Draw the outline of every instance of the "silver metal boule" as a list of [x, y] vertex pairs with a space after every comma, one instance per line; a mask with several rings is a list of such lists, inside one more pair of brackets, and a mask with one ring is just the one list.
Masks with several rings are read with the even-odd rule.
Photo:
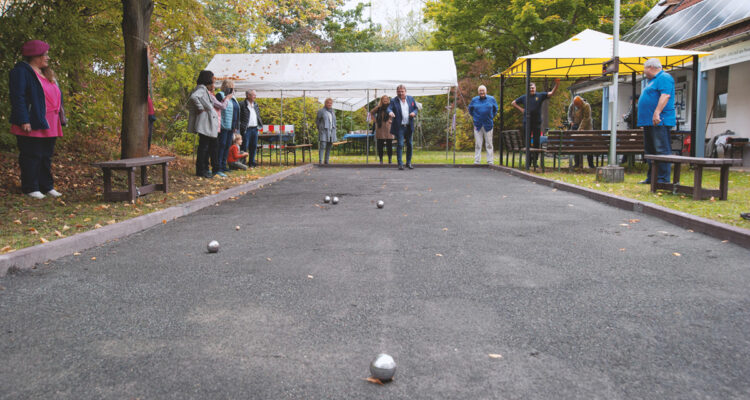
[[207, 249], [209, 253], [217, 253], [219, 250], [219, 242], [215, 240], [213, 240], [209, 242], [207, 246]]
[[381, 200], [380, 199], [377, 203], [377, 208], [383, 208], [384, 206], [384, 202]]
[[333, 204], [338, 204], [339, 200], [339, 198], [335, 196], [334, 196], [331, 201], [332, 201]]
[[375, 359], [371, 362], [370, 366], [370, 370], [372, 377], [376, 378], [382, 381], [390, 381], [395, 374], [396, 370], [396, 364], [393, 358], [389, 355], [382, 353], [377, 355]]
[[329, 196], [325, 196], [324, 201], [326, 203], [332, 202], [331, 201], [331, 197]]

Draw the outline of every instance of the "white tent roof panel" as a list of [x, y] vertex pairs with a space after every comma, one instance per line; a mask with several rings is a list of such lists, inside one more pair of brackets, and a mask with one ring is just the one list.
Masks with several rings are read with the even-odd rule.
[[456, 68], [452, 51], [423, 51], [417, 52], [324, 53], [258, 54], [217, 54], [206, 68], [214, 73], [217, 80], [232, 79], [235, 83], [235, 91], [242, 93], [250, 89], [256, 90], [257, 96], [262, 98], [297, 97], [307, 96], [320, 98], [349, 99], [361, 99], [357, 104], [368, 98], [376, 98], [376, 93], [394, 96], [396, 85], [405, 84], [408, 95], [417, 96], [444, 94], [457, 85]]

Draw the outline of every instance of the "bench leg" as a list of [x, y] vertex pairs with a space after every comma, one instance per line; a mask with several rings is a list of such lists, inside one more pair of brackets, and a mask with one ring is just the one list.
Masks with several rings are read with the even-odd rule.
[[699, 200], [703, 197], [701, 195], [702, 189], [702, 175], [703, 165], [695, 165], [694, 175], [693, 194], [693, 200]]
[[720, 200], [727, 200], [728, 194], [728, 187], [729, 165], [722, 165], [720, 171]]
[[673, 163], [673, 170], [674, 168], [673, 177], [673, 184], [677, 186], [680, 182], [681, 176], [681, 163], [675, 162], [677, 163]]
[[652, 159], [651, 164], [651, 174], [650, 178], [651, 192], [656, 193], [657, 189], [658, 173], [658, 161]]
[[103, 189], [104, 191], [104, 195], [103, 197], [105, 201], [109, 201], [110, 199], [111, 194], [112, 190], [111, 179], [111, 169], [107, 168], [103, 168], [103, 177], [104, 185]]
[[137, 197], [135, 182], [135, 167], [132, 167], [128, 169], [128, 196], [131, 202], [134, 203]]
[[164, 163], [162, 166], [162, 175], [164, 192], [168, 194], [169, 186], [168, 168], [167, 165], [168, 163]]

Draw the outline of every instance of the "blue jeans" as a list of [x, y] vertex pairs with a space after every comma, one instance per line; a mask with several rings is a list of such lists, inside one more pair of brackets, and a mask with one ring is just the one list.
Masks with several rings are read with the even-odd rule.
[[411, 164], [412, 155], [413, 151], [412, 144], [412, 133], [411, 126], [407, 124], [406, 126], [401, 125], [398, 132], [397, 139], [397, 157], [398, 165], [403, 165], [403, 160], [402, 156], [403, 152], [404, 144], [406, 144], [406, 163]]
[[248, 166], [256, 166], [256, 161], [255, 161], [258, 139], [258, 127], [249, 127], [242, 133], [243, 141], [241, 146], [241, 150], [249, 153]]
[[[671, 141], [669, 132], [672, 127], [662, 126], [643, 126], [644, 136], [645, 154], [662, 155], [671, 155]], [[660, 183], [667, 183], [670, 181], [671, 163], [658, 163], [657, 180]], [[652, 163], [648, 160], [648, 172], [646, 180], [650, 182], [652, 169]]]
[[219, 133], [217, 140], [217, 149], [219, 165], [219, 171], [229, 171], [227, 164], [227, 160], [229, 149], [232, 143], [233, 131], [230, 129], [226, 129], [222, 128]]

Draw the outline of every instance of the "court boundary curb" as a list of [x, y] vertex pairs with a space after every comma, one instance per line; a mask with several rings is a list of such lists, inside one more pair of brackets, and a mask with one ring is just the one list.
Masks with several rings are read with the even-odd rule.
[[539, 184], [580, 195], [605, 204], [629, 211], [637, 212], [656, 217], [679, 227], [692, 230], [722, 240], [726, 240], [745, 248], [750, 249], [750, 230], [733, 226], [687, 213], [674, 210], [651, 203], [610, 194], [594, 189], [590, 189], [556, 180], [545, 178], [505, 166], [490, 166], [489, 168]]
[[205, 208], [239, 195], [243, 192], [249, 192], [257, 190], [286, 178], [312, 169], [312, 164], [304, 164], [241, 185], [224, 190], [216, 194], [204, 197], [110, 225], [46, 243], [29, 247], [10, 253], [0, 255], [0, 277], [5, 276], [9, 271], [24, 270], [32, 269], [37, 264], [53, 260], [82, 251], [140, 232], [157, 225], [188, 215]]

